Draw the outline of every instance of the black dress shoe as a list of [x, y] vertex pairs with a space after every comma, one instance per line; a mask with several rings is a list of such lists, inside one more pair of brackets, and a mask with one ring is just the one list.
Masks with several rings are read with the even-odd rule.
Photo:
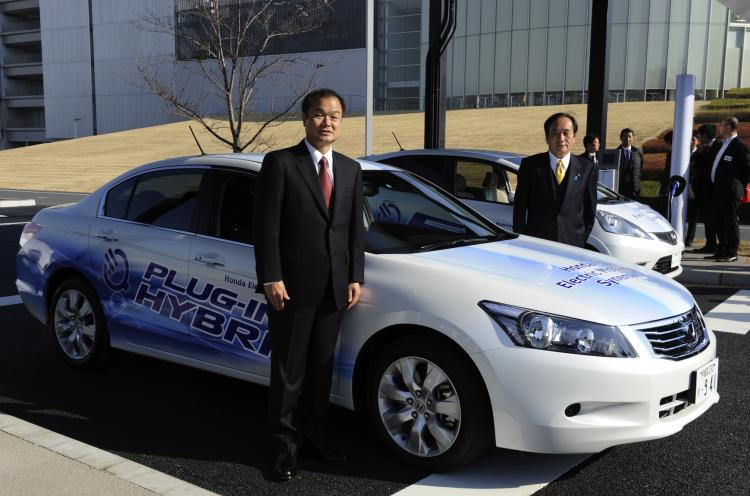
[[738, 259], [738, 257], [734, 255], [728, 255], [730, 256], [726, 256], [719, 258], [716, 259], [716, 262], [736, 262]]
[[723, 257], [723, 255], [721, 254], [716, 253], [711, 255], [703, 257], [706, 260], [716, 260]]
[[287, 452], [281, 452], [277, 454], [272, 473], [274, 480], [281, 482], [287, 482], [297, 475], [297, 460], [294, 454]]
[[348, 458], [346, 455], [324, 443], [313, 443], [313, 449], [318, 458], [327, 463], [338, 465], [346, 465], [348, 462]]
[[713, 253], [716, 251], [716, 247], [706, 246], [702, 246], [704, 247], [694, 249], [693, 248], [692, 253]]

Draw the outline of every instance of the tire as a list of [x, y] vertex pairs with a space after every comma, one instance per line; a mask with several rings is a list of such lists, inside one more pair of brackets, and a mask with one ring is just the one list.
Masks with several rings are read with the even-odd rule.
[[104, 364], [109, 352], [109, 340], [104, 317], [98, 297], [88, 283], [80, 278], [72, 278], [64, 281], [57, 287], [50, 301], [48, 320], [48, 325], [54, 347], [63, 359], [72, 366], [80, 368], [95, 368]]
[[456, 349], [428, 335], [417, 335], [393, 342], [377, 355], [368, 374], [366, 390], [367, 415], [381, 439], [403, 459], [428, 471], [437, 472], [458, 468], [474, 460], [489, 447], [494, 439], [490, 405], [482, 382], [470, 360]]

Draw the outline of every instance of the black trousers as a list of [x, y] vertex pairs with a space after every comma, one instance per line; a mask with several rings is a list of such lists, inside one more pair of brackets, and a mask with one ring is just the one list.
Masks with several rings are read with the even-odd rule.
[[703, 221], [706, 239], [706, 247], [713, 249], [716, 249], [717, 243], [716, 222], [713, 202], [711, 198], [704, 198], [699, 201], [699, 209], [700, 215]]
[[268, 416], [272, 437], [279, 451], [295, 453], [305, 437], [314, 443], [324, 441], [326, 434], [330, 391], [332, 379], [333, 359], [341, 323], [342, 311], [336, 307], [330, 283], [323, 301], [316, 305], [296, 306], [292, 300], [286, 302], [283, 310], [278, 312], [269, 306], [268, 315], [271, 338], [271, 377]]
[[688, 199], [687, 210], [687, 228], [684, 243], [685, 241], [685, 245], [692, 244], [694, 240], [698, 216], [698, 202], [694, 199]]
[[738, 250], [740, 238], [739, 225], [739, 200], [728, 194], [726, 198], [715, 198], [714, 204], [718, 243], [717, 253], [723, 256], [736, 256]]

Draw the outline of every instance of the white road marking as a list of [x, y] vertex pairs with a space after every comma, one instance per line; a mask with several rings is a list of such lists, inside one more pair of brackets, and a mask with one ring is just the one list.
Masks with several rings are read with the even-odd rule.
[[0, 208], [11, 208], [31, 206], [35, 206], [37, 202], [33, 199], [13, 200], [6, 199], [2, 199], [4, 200], [0, 200]]
[[0, 297], [0, 307], [7, 306], [17, 305], [22, 303], [22, 301], [19, 295], [12, 295], [14, 296], [10, 296]]
[[740, 334], [747, 334], [750, 329], [750, 290], [740, 290], [732, 296], [721, 303], [704, 315], [707, 324], [710, 330]]
[[489, 454], [470, 466], [459, 471], [441, 474], [434, 474], [398, 492], [393, 496], [457, 496], [466, 495], [521, 496], [530, 495], [539, 490], [591, 456], [586, 454], [578, 455], [547, 455], [499, 449], [494, 449]]
[[25, 221], [21, 222], [16, 222], [4, 223], [0, 223], [0, 227], [3, 226], [26, 225], [25, 224], [29, 223], [29, 221]]

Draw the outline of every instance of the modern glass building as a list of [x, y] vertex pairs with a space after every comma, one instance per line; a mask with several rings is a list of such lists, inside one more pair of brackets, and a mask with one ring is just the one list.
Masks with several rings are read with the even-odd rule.
[[[167, 34], [144, 29], [144, 17], [150, 14], [200, 29], [190, 11], [205, 4], [226, 10], [231, 21], [231, 8], [251, 8], [261, 0], [244, 0], [240, 3], [221, 0], [0, 0], [0, 148], [105, 133], [171, 122], [180, 119], [144, 86], [139, 66], [165, 62], [167, 71], [181, 71], [204, 56]], [[587, 101], [591, 0], [458, 0], [457, 27], [447, 52], [447, 92], [449, 109], [580, 103]], [[750, 23], [728, 10], [719, 0], [609, 0], [612, 15], [609, 84], [611, 102], [673, 99], [676, 74], [694, 73], [698, 98], [713, 98], [734, 87], [750, 86]], [[366, 66], [366, 0], [319, 0], [329, 15], [318, 29], [274, 40], [265, 54], [292, 54], [302, 78], [314, 76], [315, 85], [333, 87], [346, 98], [348, 110], [361, 113], [365, 108]], [[376, 26], [375, 109], [382, 111], [422, 110], [424, 89], [424, 64], [428, 41], [428, 8], [440, 0], [376, 0]], [[292, 73], [279, 71], [276, 82], [257, 84], [253, 110], [264, 112], [280, 108], [296, 97]], [[288, 9], [299, 9], [299, 0], [273, 0], [274, 22], [284, 23]], [[200, 78], [177, 82], [188, 92], [203, 95]], [[210, 114], [222, 112], [222, 99], [205, 99]]]
[[[448, 48], [447, 91], [449, 108], [479, 108], [505, 106], [585, 103], [587, 96], [589, 47], [591, 30], [591, 0], [459, 0], [455, 35]], [[696, 75], [696, 93], [699, 98], [715, 98], [726, 89], [750, 85], [750, 24], [716, 0], [630, 0], [609, 2], [612, 13], [609, 82], [611, 102], [673, 99], [676, 74], [689, 73]], [[428, 42], [427, 19], [428, 0], [380, 0], [378, 31], [379, 64], [377, 108], [383, 110], [421, 109], [424, 86], [423, 66]]]

